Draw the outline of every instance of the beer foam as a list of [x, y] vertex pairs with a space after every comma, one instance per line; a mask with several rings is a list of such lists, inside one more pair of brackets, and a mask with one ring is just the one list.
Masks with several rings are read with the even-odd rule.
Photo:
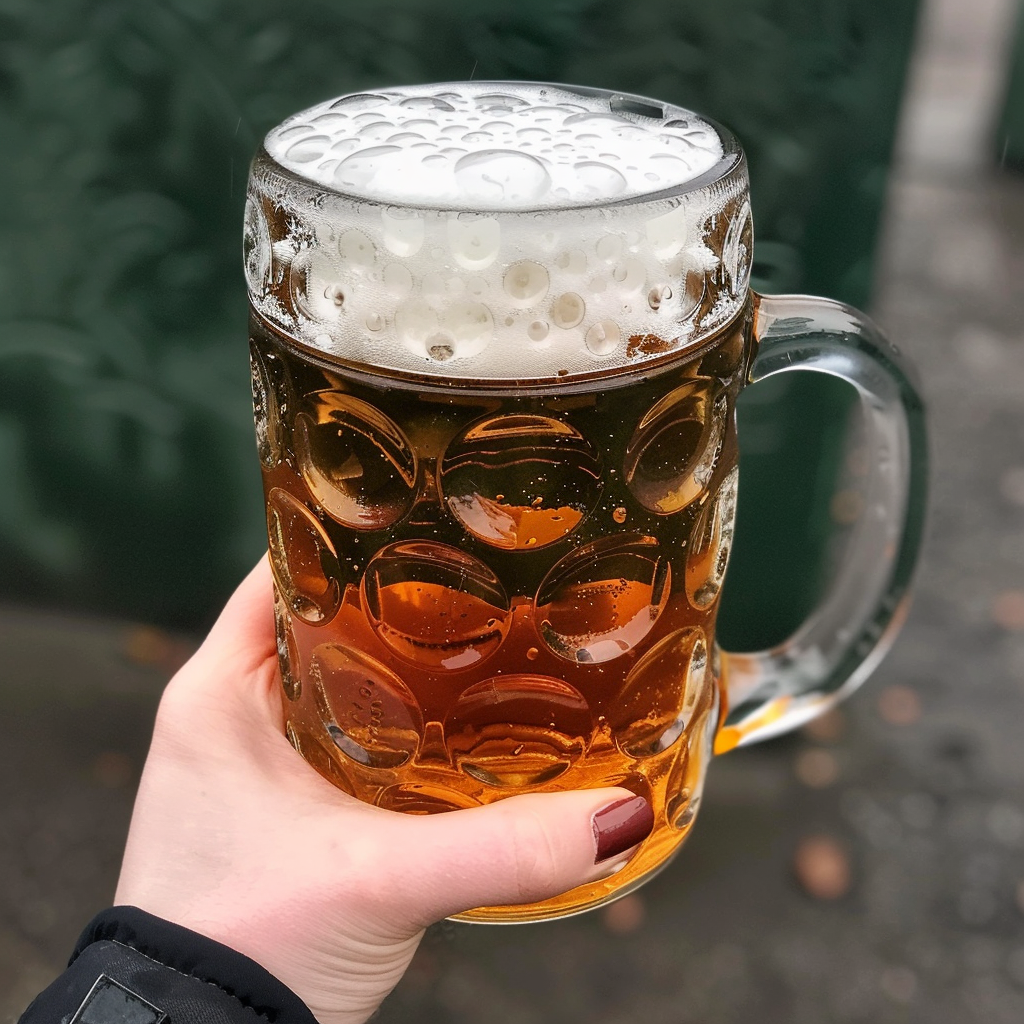
[[519, 83], [459, 83], [442, 87], [420, 86], [351, 95], [323, 103], [292, 117], [266, 135], [266, 150], [281, 166], [320, 185], [369, 200], [425, 207], [468, 208], [480, 211], [546, 209], [628, 199], [684, 185], [711, 170], [723, 157], [722, 141], [712, 125], [682, 108], [617, 95]]
[[571, 379], [634, 366], [695, 346], [738, 314], [745, 302], [753, 244], [746, 167], [735, 140], [692, 112], [641, 97], [533, 83], [461, 83], [382, 90], [334, 99], [296, 115], [269, 133], [252, 167], [245, 218], [244, 259], [250, 298], [259, 315], [304, 345], [350, 363], [431, 378], [492, 380]]

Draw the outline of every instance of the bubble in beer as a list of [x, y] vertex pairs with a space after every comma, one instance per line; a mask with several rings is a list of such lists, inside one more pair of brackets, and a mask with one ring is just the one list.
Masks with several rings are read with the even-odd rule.
[[385, 319], [378, 313], [375, 312], [368, 315], [364, 321], [368, 330], [375, 333], [380, 332], [385, 326]]
[[269, 546], [274, 575], [281, 593], [291, 612], [308, 625], [320, 625], [332, 619], [340, 606], [341, 591], [338, 579], [340, 569], [334, 546], [319, 522], [309, 509], [283, 488], [274, 487], [267, 498]]
[[295, 163], [303, 164], [315, 161], [321, 158], [332, 141], [328, 135], [312, 135], [301, 139], [290, 147], [285, 154], [286, 158]]
[[549, 275], [544, 267], [534, 261], [522, 261], [508, 268], [504, 276], [503, 283], [505, 292], [515, 305], [523, 307], [531, 306], [542, 300], [547, 293], [549, 285]]
[[367, 566], [362, 583], [363, 602], [375, 632], [392, 652], [406, 661], [427, 668], [454, 671], [475, 666], [498, 650], [511, 622], [510, 604], [499, 579], [484, 563], [457, 548], [432, 541], [412, 541], [389, 544], [376, 554]]
[[262, 297], [269, 283], [271, 264], [271, 242], [268, 225], [262, 209], [259, 203], [250, 198], [246, 202], [244, 215], [243, 236], [243, 265], [249, 290], [254, 296]]
[[501, 231], [499, 222], [493, 218], [472, 216], [463, 214], [449, 219], [447, 225], [449, 247], [456, 262], [466, 270], [481, 270], [490, 265], [497, 256], [500, 248]]
[[474, 538], [494, 547], [510, 551], [540, 548], [567, 537], [596, 505], [601, 493], [601, 464], [595, 449], [574, 427], [559, 420], [539, 415], [498, 415], [473, 423], [451, 441], [440, 463], [439, 480], [442, 498], [450, 512]]
[[712, 380], [698, 379], [682, 385], [660, 399], [641, 419], [627, 445], [623, 469], [626, 483], [634, 497], [649, 511], [663, 515], [679, 512], [702, 495], [707, 485], [725, 434], [727, 403], [715, 399]]
[[586, 700], [578, 690], [561, 680], [532, 674], [508, 675], [503, 674], [472, 686], [460, 696], [445, 721], [445, 736], [448, 749], [461, 771], [488, 785], [501, 788], [534, 786], [560, 776], [583, 754], [591, 728], [591, 717]]
[[[520, 151], [500, 149], [485, 149], [477, 152], [470, 152], [457, 160], [453, 171], [462, 197], [468, 200], [495, 203], [527, 204], [544, 196], [552, 183], [543, 160]], [[488, 133], [478, 133], [483, 137], [471, 141], [488, 142]]]
[[607, 715], [616, 743], [622, 752], [633, 757], [646, 757], [665, 751], [683, 735], [703, 701], [710, 678], [708, 671], [708, 647], [705, 635], [698, 626], [675, 631], [660, 641], [640, 659], [628, 675], [618, 696], [608, 706]]
[[293, 433], [296, 456], [303, 479], [318, 504], [336, 521], [354, 530], [377, 530], [391, 526], [406, 514], [416, 497], [417, 462], [411, 444], [396, 424], [368, 403], [340, 391], [322, 391], [311, 396], [304, 411], [297, 414]]
[[587, 332], [585, 339], [586, 346], [591, 353], [598, 356], [604, 356], [612, 354], [619, 346], [621, 339], [621, 334], [617, 323], [610, 320], [603, 320], [593, 325]]
[[554, 301], [551, 307], [550, 313], [552, 321], [560, 328], [567, 329], [575, 327], [582, 321], [586, 308], [584, 300], [579, 294], [572, 292], [567, 292], [558, 296]]
[[617, 658], [634, 649], [650, 632], [664, 609], [670, 593], [671, 571], [668, 559], [661, 554], [655, 537], [627, 535], [601, 538], [574, 550], [551, 570], [538, 589], [535, 612], [542, 640], [553, 653], [566, 660], [582, 664], [602, 663]]
[[710, 607], [718, 597], [724, 580], [734, 535], [738, 473], [738, 468], [734, 468], [723, 483], [716, 496], [703, 510], [694, 529], [692, 542], [685, 569], [685, 585], [687, 596], [693, 607], [702, 610]]
[[301, 694], [301, 672], [297, 645], [290, 621], [280, 594], [276, 592], [274, 605], [275, 621], [275, 633], [279, 667], [282, 680], [282, 687], [287, 698], [291, 701], [297, 701]]
[[324, 643], [316, 647], [311, 655], [309, 677], [314, 689], [318, 710], [336, 747], [359, 764], [372, 768], [394, 768], [408, 761], [416, 752], [422, 730], [422, 715], [415, 698], [397, 675], [368, 655], [334, 643]]
[[423, 246], [425, 235], [425, 225], [422, 217], [400, 208], [381, 209], [382, 230], [384, 245], [394, 255], [405, 258], [415, 255]]

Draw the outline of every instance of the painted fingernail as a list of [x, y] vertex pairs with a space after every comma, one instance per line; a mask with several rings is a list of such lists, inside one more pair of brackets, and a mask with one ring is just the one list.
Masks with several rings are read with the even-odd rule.
[[600, 863], [625, 851], [638, 844], [652, 832], [654, 821], [653, 811], [645, 799], [637, 795], [616, 801], [602, 808], [594, 814], [592, 819], [596, 848], [595, 863]]

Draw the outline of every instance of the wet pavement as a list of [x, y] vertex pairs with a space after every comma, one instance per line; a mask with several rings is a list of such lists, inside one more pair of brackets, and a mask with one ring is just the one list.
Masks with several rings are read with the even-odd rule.
[[[931, 411], [934, 469], [929, 536], [913, 611], [896, 648], [870, 681], [843, 709], [797, 735], [721, 758], [712, 765], [699, 824], [677, 860], [643, 890], [599, 912], [548, 925], [496, 928], [443, 924], [430, 931], [411, 969], [380, 1014], [380, 1021], [524, 1024], [547, 1021], [801, 1024], [871, 1020], [875, 1024], [1018, 1024], [1024, 1017], [1024, 462], [1024, 179], [990, 166], [985, 128], [999, 84], [997, 50], [1005, 38], [1009, 1], [930, 3], [893, 179], [875, 316], [917, 364]], [[145, 627], [5, 609], [0, 616], [0, 808], [0, 1022], [15, 1019], [30, 997], [57, 973], [83, 923], [109, 901], [151, 721], [163, 681], [188, 652], [189, 642]]]

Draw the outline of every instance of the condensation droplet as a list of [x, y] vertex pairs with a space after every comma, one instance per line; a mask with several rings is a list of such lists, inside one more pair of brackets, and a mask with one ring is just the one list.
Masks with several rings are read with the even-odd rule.
[[375, 333], [383, 330], [385, 323], [384, 317], [379, 313], [374, 312], [367, 316], [365, 322], [367, 329]]
[[612, 514], [612, 518], [614, 522], [621, 525], [626, 522], [627, 516], [627, 512], [626, 507], [619, 507], [615, 508]]

